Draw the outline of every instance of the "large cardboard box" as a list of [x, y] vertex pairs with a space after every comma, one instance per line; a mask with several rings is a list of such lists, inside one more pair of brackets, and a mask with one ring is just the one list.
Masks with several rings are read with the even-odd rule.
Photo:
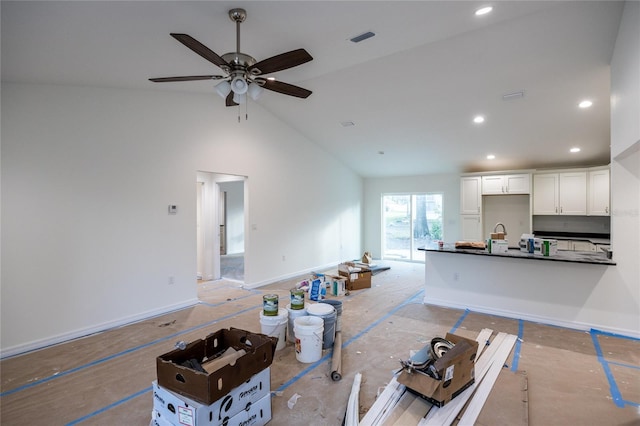
[[255, 375], [222, 398], [209, 405], [205, 405], [184, 396], [178, 394], [158, 385], [157, 381], [153, 381], [153, 408], [159, 414], [157, 417], [176, 425], [200, 426], [207, 425], [218, 425], [228, 420], [243, 411], [249, 406], [256, 403], [265, 396], [270, 394], [270, 367]]
[[347, 290], [357, 290], [371, 287], [371, 283], [372, 271], [360, 263], [356, 264], [352, 262], [344, 262], [339, 265], [338, 272], [340, 276], [345, 277]]
[[424, 373], [418, 372], [410, 373], [403, 369], [397, 380], [415, 393], [440, 408], [450, 401], [475, 382], [474, 370], [475, 360], [478, 349], [478, 343], [474, 340], [448, 333], [445, 338], [454, 344], [454, 347], [447, 352], [435, 362], [435, 366], [442, 380], [437, 380]]
[[[199, 339], [188, 344], [184, 350], [177, 349], [157, 357], [156, 361], [157, 371], [157, 382], [161, 386], [205, 405], [209, 405], [228, 394], [234, 389], [258, 373], [271, 365], [277, 344], [277, 338], [233, 328], [219, 330], [209, 335], [204, 339]], [[210, 373], [198, 371], [183, 364], [194, 358], [200, 362], [206, 359], [212, 359], [231, 347], [238, 351], [243, 349], [247, 352], [240, 357], [233, 364], [228, 364]]]

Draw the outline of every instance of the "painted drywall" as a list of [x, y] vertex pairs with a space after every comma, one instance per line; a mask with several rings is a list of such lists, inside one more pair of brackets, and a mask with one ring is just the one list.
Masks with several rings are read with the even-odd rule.
[[[246, 225], [253, 224], [245, 245], [245, 280], [248, 286], [258, 286], [360, 255], [361, 247], [362, 179], [260, 106], [252, 103], [249, 119], [238, 123], [236, 108], [225, 108], [221, 99], [211, 95], [66, 86], [2, 84], [2, 230], [1, 347], [3, 356], [53, 343], [196, 303], [196, 172], [200, 171], [248, 176], [245, 203]], [[322, 175], [313, 168], [302, 166], [322, 162]], [[168, 204], [178, 205], [178, 214], [168, 215]]]
[[382, 196], [388, 194], [433, 193], [443, 193], [443, 237], [446, 242], [454, 242], [459, 239], [460, 231], [459, 227], [460, 183], [460, 176], [456, 174], [437, 174], [432, 175], [386, 178], [367, 178], [364, 182], [364, 248], [373, 254], [374, 258], [380, 258], [382, 253]]
[[[611, 245], [616, 266], [576, 265], [539, 261], [540, 265], [530, 265], [523, 260], [511, 259], [497, 260], [484, 257], [437, 253], [428, 254], [425, 269], [426, 290], [425, 303], [435, 303], [440, 305], [471, 308], [476, 310], [582, 329], [593, 328], [640, 337], [640, 244], [640, 130], [638, 126], [640, 115], [640, 28], [637, 24], [640, 20], [640, 2], [626, 2], [624, 13], [611, 65], [612, 100], [611, 137], [612, 154], [611, 169]], [[507, 273], [510, 277], [521, 273], [522, 280], [505, 283], [498, 278]], [[462, 258], [471, 257], [462, 263]], [[471, 275], [463, 271], [474, 271]]]

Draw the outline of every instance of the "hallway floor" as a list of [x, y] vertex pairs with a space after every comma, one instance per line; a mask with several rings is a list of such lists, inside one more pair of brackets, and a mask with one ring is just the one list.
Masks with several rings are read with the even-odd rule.
[[[325, 350], [320, 361], [309, 364], [298, 363], [292, 343], [277, 352], [271, 368], [272, 418], [270, 425], [341, 425], [354, 376], [359, 371], [363, 376], [359, 401], [361, 418], [374, 402], [377, 392], [389, 382], [401, 359], [408, 359], [409, 351], [420, 349], [432, 338], [450, 332], [474, 339], [482, 328], [514, 334], [519, 338], [477, 423], [484, 425], [640, 425], [640, 340], [596, 331], [580, 331], [454, 309], [424, 305], [424, 265], [419, 263], [387, 262], [391, 269], [374, 275], [372, 288], [355, 291], [343, 297], [342, 330], [343, 335], [342, 380], [335, 382], [330, 379], [331, 350]], [[240, 283], [223, 280], [199, 285], [201, 303], [193, 307], [5, 360], [0, 363], [2, 388], [0, 417], [2, 425], [119, 425], [148, 426], [153, 403], [151, 383], [156, 378], [155, 357], [173, 349], [176, 340], [191, 341], [222, 328], [234, 327], [261, 332], [259, 317], [264, 293], [277, 293], [282, 307], [288, 303], [289, 289], [299, 280], [291, 279], [257, 289], [245, 289]], [[528, 404], [522, 404], [521, 396], [523, 380], [527, 387]], [[293, 408], [288, 408], [287, 402], [295, 394], [301, 395]]]

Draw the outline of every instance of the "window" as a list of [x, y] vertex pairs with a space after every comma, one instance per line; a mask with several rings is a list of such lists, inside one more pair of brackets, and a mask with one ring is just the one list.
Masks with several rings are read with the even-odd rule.
[[443, 195], [439, 193], [430, 193], [426, 194], [395, 194], [383, 195], [382, 202], [383, 233], [382, 250], [384, 259], [389, 259], [413, 261], [424, 261], [424, 252], [417, 249], [432, 242], [443, 239], [442, 213], [442, 203]]

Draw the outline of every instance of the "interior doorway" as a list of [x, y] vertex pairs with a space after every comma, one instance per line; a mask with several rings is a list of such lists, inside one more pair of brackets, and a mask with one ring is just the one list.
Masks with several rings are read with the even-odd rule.
[[246, 177], [241, 176], [208, 172], [198, 172], [196, 184], [197, 202], [196, 230], [197, 234], [197, 266], [196, 277], [199, 282], [222, 279], [221, 278], [244, 282], [245, 258], [245, 193]]

